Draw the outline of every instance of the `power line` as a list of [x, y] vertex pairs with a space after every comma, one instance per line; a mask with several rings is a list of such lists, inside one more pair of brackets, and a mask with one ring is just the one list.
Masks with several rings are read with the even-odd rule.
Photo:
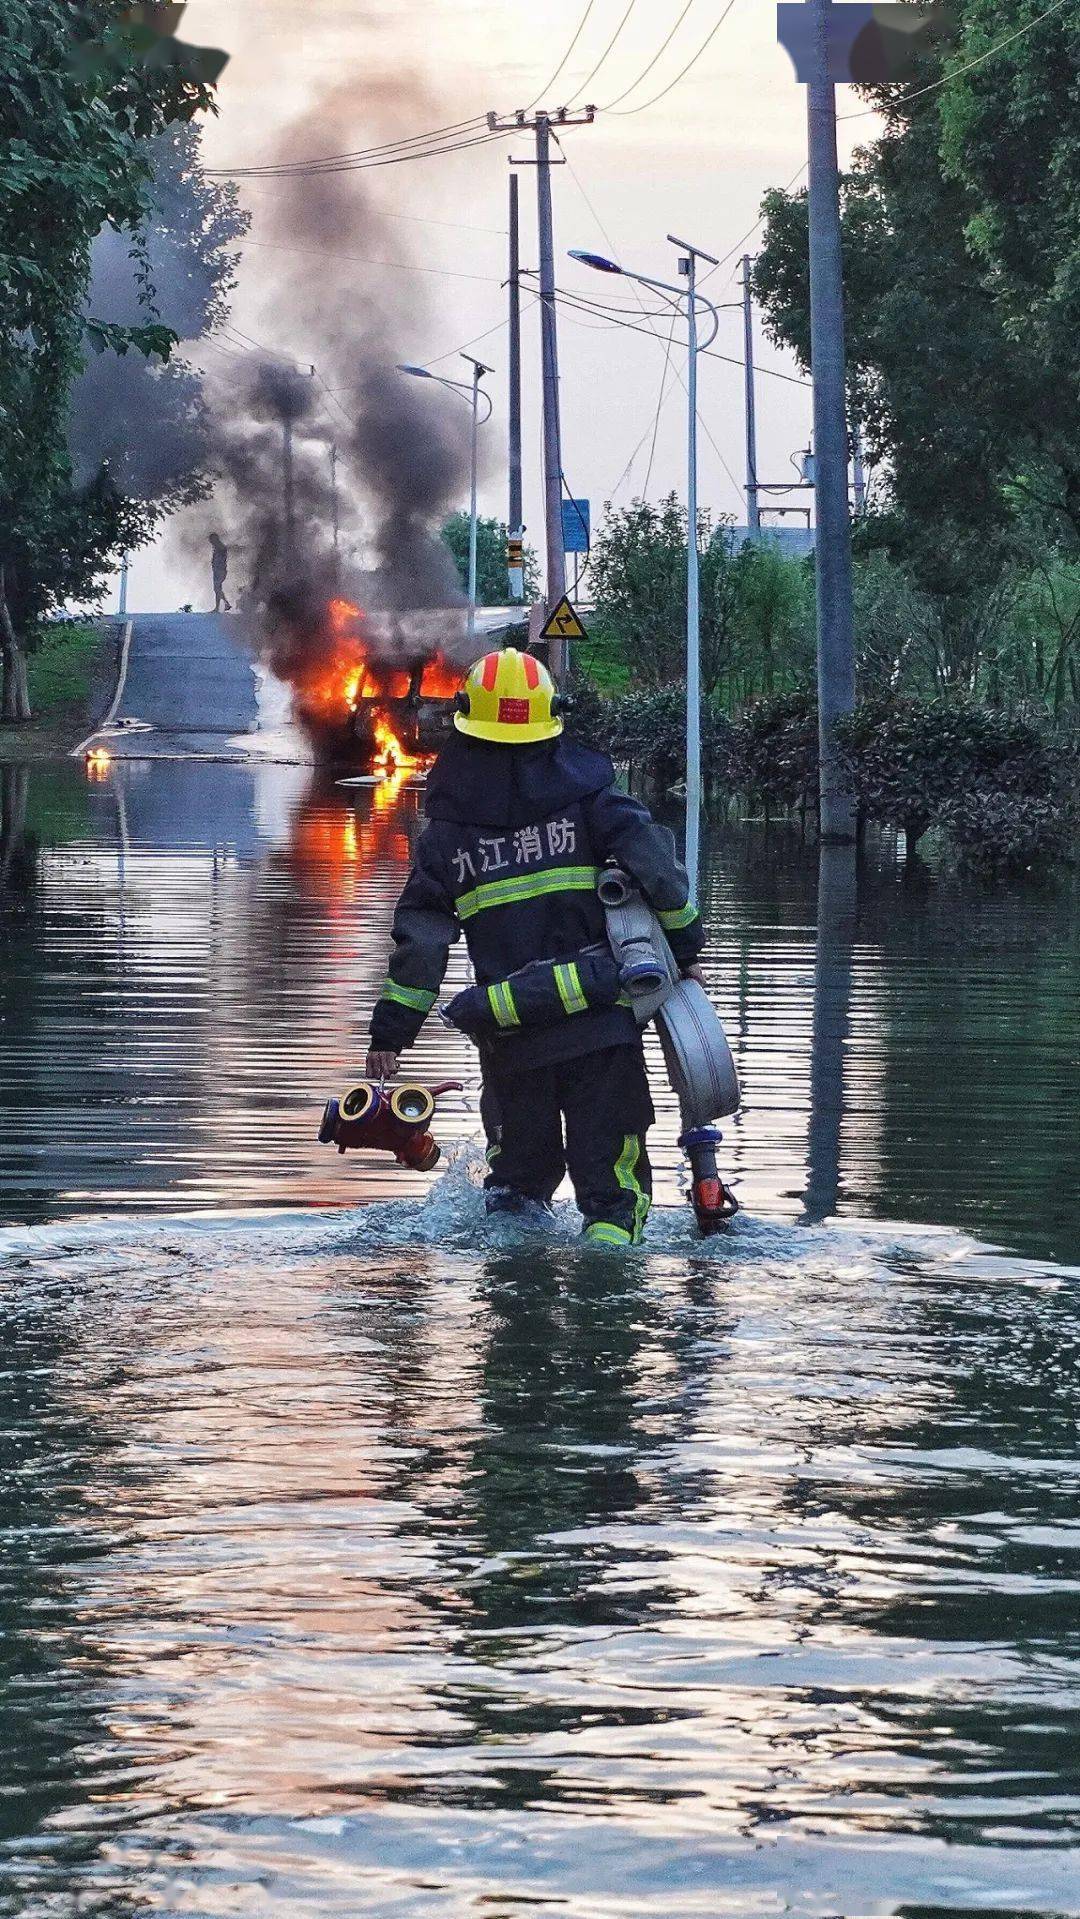
[[647, 495], [654, 463], [658, 439], [660, 419], [664, 403], [668, 376], [671, 366], [671, 356], [677, 318], [677, 314], [672, 319], [665, 355], [664, 366], [662, 372], [659, 398], [654, 421], [651, 450], [642, 493]]
[[561, 60], [547, 83], [523, 111], [527, 113], [531, 112], [538, 102], [550, 94], [552, 88], [564, 71], [582, 35], [595, 7], [596, 0], [588, 0], [583, 16]]
[[293, 167], [310, 168], [322, 166], [336, 166], [344, 162], [364, 160], [418, 145], [423, 145], [455, 135], [461, 135], [483, 124], [483, 116], [475, 116], [468, 120], [367, 148], [314, 158], [310, 161], [292, 162], [287, 161], [256, 163], [231, 169], [207, 169], [207, 173], [214, 172], [234, 177], [245, 176], [272, 175]]
[[[611, 319], [608, 324], [610, 328], [630, 331], [663, 344], [663, 336], [652, 327], [640, 326], [629, 320]], [[759, 366], [755, 369], [758, 374], [798, 386], [805, 390], [812, 384], [802, 377], [786, 374], [776, 369]], [[714, 348], [701, 349], [701, 357], [713, 358], [730, 365], [745, 369], [745, 359], [719, 352]], [[575, 295], [558, 295], [560, 304], [574, 304]], [[653, 317], [646, 313], [643, 317], [649, 318]]]
[[241, 343], [249, 352], [253, 351], [264, 356], [292, 366], [298, 369], [311, 365], [293, 356], [282, 354], [276, 350], [267, 348], [243, 332], [230, 321], [225, 328], [226, 334], [233, 336], [234, 341]]
[[346, 425], [351, 429], [355, 423], [348, 413], [335, 392], [330, 388], [328, 383], [316, 365], [313, 370], [317, 379], [328, 397], [332, 402]]
[[630, 85], [601, 111], [611, 112], [622, 104], [651, 73], [675, 37], [696, 1], [687, 0], [682, 11], [658, 51]]
[[501, 135], [485, 133], [471, 138], [394, 154], [380, 159], [350, 160], [332, 165], [320, 163], [300, 163], [268, 169], [226, 171], [221, 169], [207, 170], [207, 177], [236, 179], [255, 178], [291, 179], [295, 178], [326, 177], [385, 167], [452, 154], [490, 144]]
[[[410, 215], [402, 212], [379, 208], [379, 218], [418, 224], [424, 224], [452, 230], [488, 235], [505, 239], [507, 235], [507, 229], [496, 229], [471, 223], [465, 223], [444, 220], [432, 217]], [[249, 191], [252, 184], [257, 186], [260, 182], [249, 183]]]
[[616, 110], [620, 117], [645, 111], [659, 103], [682, 82], [705, 54], [728, 17], [735, 4], [735, 0], [728, 0], [721, 15], [698, 51], [676, 77], [655, 96], [635, 107], [621, 108]]
[[[964, 74], [980, 66], [1070, 4], [1070, 0], [1056, 0], [1053, 5], [991, 48], [925, 86], [899, 98], [893, 105], [903, 108], [913, 101], [947, 85]], [[882, 111], [876, 106], [856, 112], [837, 116], [838, 121], [848, 121], [869, 117]]]
[[[509, 316], [476, 337], [474, 336], [453, 349], [434, 357], [423, 363], [428, 369], [452, 358], [472, 347], [505, 330], [509, 325]], [[532, 311], [539, 302], [538, 295], [524, 311], [526, 313]]]
[[595, 65], [585, 80], [581, 82], [568, 104], [572, 104], [581, 100], [614, 49], [624, 30], [637, 4], [637, 0], [630, 0], [612, 37]]
[[[751, 227], [720, 259], [702, 278], [701, 285], [712, 278], [716, 272], [734, 256], [740, 253], [745, 244], [762, 226], [764, 216], [759, 215]], [[800, 178], [807, 172], [808, 163], [803, 161], [787, 185], [780, 191], [789, 192]]]
[[246, 238], [238, 242], [241, 249], [253, 247], [316, 258], [347, 262], [399, 271], [444, 277], [451, 277], [493, 285], [502, 285], [501, 279], [492, 275], [480, 275], [453, 270], [420, 265], [406, 261], [388, 261], [343, 252], [292, 246]]

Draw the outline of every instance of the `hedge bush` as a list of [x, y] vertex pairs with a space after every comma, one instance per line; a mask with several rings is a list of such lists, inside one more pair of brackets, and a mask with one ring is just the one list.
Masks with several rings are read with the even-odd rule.
[[879, 700], [864, 702], [838, 730], [845, 776], [863, 817], [904, 830], [910, 848], [967, 797], [982, 792], [1004, 793], [1061, 804], [1069, 786], [1067, 756], [1026, 719], [964, 701]]
[[[1020, 872], [1067, 854], [1080, 826], [1080, 744], [1056, 741], [1025, 716], [1013, 716], [967, 701], [873, 700], [864, 702], [839, 730], [842, 763], [862, 821], [903, 830], [910, 852], [930, 827], [939, 826], [964, 866], [988, 875]], [[754, 703], [734, 720], [708, 706], [703, 712], [703, 767], [712, 790], [748, 805], [814, 811], [818, 768], [817, 711], [814, 695], [804, 691]], [[657, 786], [668, 789], [681, 777], [685, 763], [685, 688], [676, 685], [604, 699], [588, 686], [582, 687], [575, 717], [577, 731]]]

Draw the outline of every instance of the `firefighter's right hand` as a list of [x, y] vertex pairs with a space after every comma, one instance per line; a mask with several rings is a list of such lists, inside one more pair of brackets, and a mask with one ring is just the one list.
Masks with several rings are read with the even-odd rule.
[[368, 1054], [366, 1065], [366, 1076], [369, 1081], [380, 1082], [393, 1078], [398, 1070], [398, 1056], [392, 1052], [379, 1052], [373, 1051]]

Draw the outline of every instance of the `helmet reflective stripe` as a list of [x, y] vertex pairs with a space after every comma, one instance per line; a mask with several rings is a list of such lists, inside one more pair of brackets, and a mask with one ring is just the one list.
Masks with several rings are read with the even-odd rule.
[[512, 649], [490, 654], [473, 666], [466, 680], [454, 726], [466, 736], [498, 744], [527, 744], [556, 738], [563, 732], [563, 724], [555, 709], [556, 690], [549, 672], [535, 656]]

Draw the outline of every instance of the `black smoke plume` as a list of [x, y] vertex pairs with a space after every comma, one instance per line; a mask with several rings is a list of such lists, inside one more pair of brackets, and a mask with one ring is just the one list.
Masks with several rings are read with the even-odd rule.
[[[428, 337], [423, 275], [365, 265], [365, 261], [410, 263], [402, 235], [378, 210], [383, 176], [378, 171], [281, 177], [259, 199], [259, 267], [272, 283], [278, 337], [296, 345], [296, 363], [255, 350], [246, 365], [237, 360], [230, 393], [215, 382], [216, 459], [221, 479], [213, 513], [233, 551], [233, 582], [242, 586], [242, 604], [274, 666], [286, 677], [327, 640], [327, 601], [342, 596], [383, 617], [371, 622], [375, 651], [402, 664], [415, 664], [421, 650], [431, 651], [432, 623], [399, 617], [443, 608], [439, 650], [460, 658], [466, 640], [463, 597], [454, 561], [437, 534], [468, 486], [469, 422], [466, 406], [432, 382], [413, 380], [395, 370]], [[350, 150], [437, 120], [439, 108], [412, 83], [352, 81], [293, 128], [274, 158], [287, 161]], [[337, 454], [337, 543], [334, 536], [333, 448]]]

